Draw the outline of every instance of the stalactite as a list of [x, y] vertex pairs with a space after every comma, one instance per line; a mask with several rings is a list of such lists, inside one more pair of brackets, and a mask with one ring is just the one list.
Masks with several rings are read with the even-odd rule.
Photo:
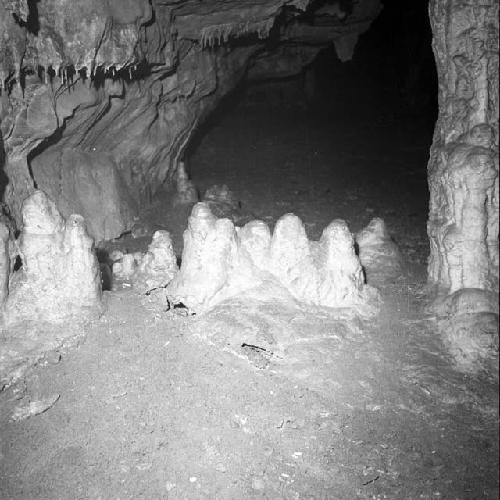
[[227, 43], [231, 36], [241, 36], [256, 33], [260, 39], [267, 37], [274, 23], [274, 18], [273, 18], [262, 21], [255, 21], [247, 20], [246, 22], [238, 23], [219, 24], [203, 28], [201, 31], [200, 39], [200, 43], [203, 48], [208, 47], [213, 47], [217, 45], [221, 45], [222, 42]]

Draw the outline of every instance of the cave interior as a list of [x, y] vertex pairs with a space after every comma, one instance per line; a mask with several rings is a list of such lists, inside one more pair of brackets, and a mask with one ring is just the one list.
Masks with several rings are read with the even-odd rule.
[[498, 2], [363, 0], [0, 0], [0, 498], [497, 498], [499, 493], [498, 384], [499, 319], [498, 308]]

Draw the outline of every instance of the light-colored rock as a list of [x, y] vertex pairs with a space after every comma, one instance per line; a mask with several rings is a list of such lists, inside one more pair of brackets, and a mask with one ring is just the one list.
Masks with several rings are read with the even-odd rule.
[[227, 295], [224, 290], [227, 286], [234, 264], [237, 251], [236, 234], [233, 223], [227, 219], [216, 219], [211, 212], [207, 204], [201, 202], [194, 206], [188, 222], [188, 227], [184, 234], [184, 246], [182, 258], [181, 270], [168, 287], [168, 292], [174, 302], [180, 302], [194, 310], [205, 310]]
[[58, 211], [54, 202], [48, 198], [44, 192], [38, 190], [23, 202], [23, 226], [18, 245], [23, 267], [12, 275], [9, 286], [9, 293], [5, 306], [5, 324], [12, 324], [24, 321], [60, 322], [70, 320], [78, 320], [96, 317], [101, 313], [101, 287], [99, 265], [93, 249], [93, 240], [87, 235], [83, 218], [78, 215], [72, 215], [65, 221]]
[[366, 315], [374, 314], [379, 296], [375, 289], [365, 285], [361, 266], [354, 250], [354, 242], [345, 222], [338, 220], [331, 223], [325, 230], [320, 242], [309, 242], [301, 220], [293, 214], [286, 214], [278, 220], [272, 236], [267, 225], [260, 221], [252, 221], [237, 230], [229, 219], [215, 219], [207, 203], [196, 204], [189, 219], [188, 229], [184, 232], [184, 247], [181, 270], [167, 287], [170, 302], [183, 304], [194, 312], [204, 312], [226, 299], [257, 291], [261, 298], [272, 300], [279, 296], [288, 296], [303, 304], [339, 308], [352, 308], [355, 312]]
[[356, 234], [356, 243], [358, 244], [359, 258], [366, 274], [367, 280], [370, 284], [373, 278], [376, 282], [394, 278], [402, 274], [403, 259], [397, 246], [390, 236], [390, 235], [382, 218], [375, 218], [370, 221], [367, 227]]
[[269, 270], [291, 293], [294, 297], [307, 303], [318, 303], [318, 278], [313, 259], [311, 247], [302, 222], [298, 217], [292, 214], [286, 214], [277, 221], [273, 234], [270, 247], [270, 259], [268, 265]]
[[137, 252], [129, 254], [124, 254], [121, 252], [113, 253], [116, 260], [113, 264], [113, 279], [130, 282], [135, 288], [142, 292], [148, 292], [153, 289], [165, 287], [171, 281], [178, 270], [177, 261], [173, 248], [170, 234], [166, 231], [162, 230], [154, 233], [150, 244], [146, 253]]
[[319, 269], [319, 304], [334, 307], [360, 307], [368, 298], [367, 292], [372, 287], [365, 287], [363, 274], [361, 265], [355, 253], [354, 239], [347, 226], [343, 220], [334, 220], [323, 232], [319, 244], [320, 256], [322, 265]]

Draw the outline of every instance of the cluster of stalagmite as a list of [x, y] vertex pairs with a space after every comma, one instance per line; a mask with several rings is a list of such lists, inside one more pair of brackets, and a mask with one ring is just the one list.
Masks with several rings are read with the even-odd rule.
[[177, 260], [174, 252], [170, 235], [167, 231], [161, 230], [154, 233], [150, 244], [146, 253], [137, 252], [117, 255], [116, 261], [113, 264], [113, 279], [130, 282], [137, 289], [142, 292], [148, 292], [156, 288], [161, 288], [166, 286], [173, 278], [178, 271]]
[[[5, 251], [1, 253], [3, 259], [0, 265], [3, 299], [3, 319], [6, 326], [22, 322], [61, 322], [69, 319], [76, 320], [97, 317], [101, 309], [101, 285], [99, 267], [93, 247], [93, 241], [86, 232], [84, 220], [80, 215], [72, 215], [65, 220], [60, 214], [55, 205], [42, 191], [37, 191], [24, 201], [22, 210], [23, 222], [22, 232], [17, 241], [18, 252], [22, 265], [20, 269], [11, 273]], [[6, 248], [4, 231], [2, 231], [2, 249]]]
[[353, 237], [344, 221], [335, 219], [324, 231], [319, 242], [309, 241], [302, 223], [294, 214], [286, 214], [277, 221], [273, 234], [264, 222], [255, 220], [237, 229], [229, 219], [216, 219], [206, 203], [198, 203], [193, 209], [185, 235], [181, 269], [167, 288], [169, 299], [174, 303], [181, 303], [193, 311], [202, 312], [229, 298], [267, 282], [284, 287], [299, 303], [336, 308], [351, 308], [363, 314], [372, 314], [376, 309], [377, 291], [365, 284], [361, 265], [355, 253]]

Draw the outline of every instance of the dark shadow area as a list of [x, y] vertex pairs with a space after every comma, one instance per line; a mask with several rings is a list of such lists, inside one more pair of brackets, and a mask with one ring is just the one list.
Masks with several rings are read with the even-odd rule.
[[223, 97], [216, 107], [211, 112], [207, 114], [206, 119], [201, 121], [201, 122], [190, 140], [184, 155], [185, 158], [189, 158], [199, 147], [203, 139], [212, 130], [223, 123], [226, 118], [241, 104], [245, 97], [245, 92], [247, 85], [245, 82], [241, 82], [237, 87]]
[[26, 20], [21, 19], [18, 15], [14, 13], [13, 16], [15, 20], [21, 27], [26, 27], [27, 31], [37, 36], [40, 28], [38, 8], [37, 4], [38, 4], [40, 0], [27, 0], [28, 14]]

